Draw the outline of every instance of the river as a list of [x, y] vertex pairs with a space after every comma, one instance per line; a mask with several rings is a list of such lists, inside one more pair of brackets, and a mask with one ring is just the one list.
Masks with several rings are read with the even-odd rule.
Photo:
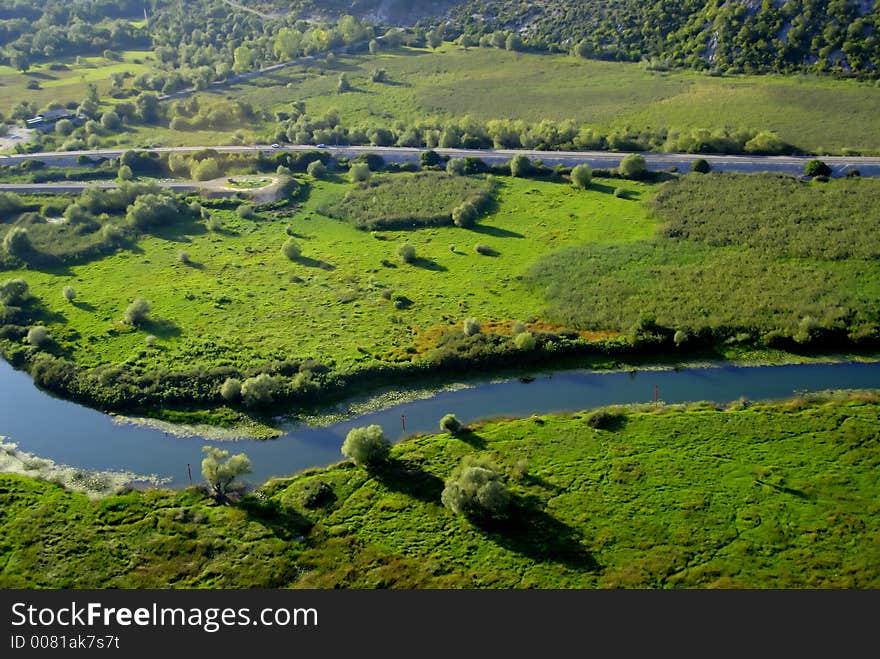
[[[721, 365], [693, 368], [623, 372], [568, 371], [536, 375], [531, 383], [514, 380], [473, 384], [320, 427], [294, 426], [276, 440], [236, 440], [219, 444], [234, 453], [245, 452], [253, 463], [253, 472], [247, 480], [254, 485], [274, 476], [288, 475], [310, 467], [330, 465], [341, 460], [340, 446], [350, 428], [379, 423], [387, 435], [396, 440], [409, 433], [438, 432], [438, 421], [444, 414], [452, 412], [464, 423], [495, 416], [522, 416], [581, 410], [612, 404], [651, 402], [656, 392], [665, 404], [703, 400], [727, 402], [743, 397], [755, 400], [786, 398], [800, 392], [855, 388], [880, 388], [880, 363], [825, 363], [798, 365], [740, 367]], [[14, 370], [8, 363], [0, 360], [0, 434], [15, 442], [20, 450], [67, 465], [89, 470], [131, 472], [167, 479], [169, 487], [189, 485], [188, 464], [195, 482], [200, 480], [201, 447], [218, 442], [199, 436], [181, 437], [153, 427], [121, 422], [110, 415], [55, 397], [37, 388], [26, 373]]]

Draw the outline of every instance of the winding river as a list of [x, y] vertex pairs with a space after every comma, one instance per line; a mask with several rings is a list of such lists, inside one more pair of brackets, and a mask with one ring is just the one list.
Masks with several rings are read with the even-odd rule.
[[[740, 367], [721, 365], [675, 370], [642, 370], [631, 372], [568, 371], [537, 375], [528, 383], [518, 379], [469, 385], [320, 427], [296, 426], [274, 441], [236, 440], [221, 444], [232, 452], [246, 452], [254, 466], [248, 482], [261, 483], [273, 476], [288, 475], [306, 468], [332, 464], [342, 459], [340, 448], [347, 431], [356, 426], [380, 424], [388, 436], [396, 439], [410, 433], [438, 431], [438, 420], [452, 411], [464, 423], [495, 416], [517, 416], [581, 410], [604, 405], [652, 401], [656, 391], [665, 403], [707, 400], [726, 403], [744, 396], [753, 400], [784, 398], [800, 392], [850, 388], [880, 388], [880, 363], [825, 363], [800, 365]], [[201, 447], [217, 442], [198, 436], [177, 436], [149, 426], [121, 422], [111, 416], [52, 396], [36, 388], [29, 376], [0, 360], [0, 434], [15, 442], [22, 451], [87, 470], [131, 472], [163, 478], [171, 488], [189, 485], [187, 465], [191, 466], [194, 481], [200, 480]]]

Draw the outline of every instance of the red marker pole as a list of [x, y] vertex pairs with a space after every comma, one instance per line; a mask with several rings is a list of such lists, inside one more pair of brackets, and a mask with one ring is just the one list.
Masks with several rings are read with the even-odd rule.
[[187, 463], [187, 469], [190, 485], [192, 485], [192, 480], [191, 467], [190, 463]]
[[405, 422], [405, 415], [401, 415], [402, 432], [406, 433]]

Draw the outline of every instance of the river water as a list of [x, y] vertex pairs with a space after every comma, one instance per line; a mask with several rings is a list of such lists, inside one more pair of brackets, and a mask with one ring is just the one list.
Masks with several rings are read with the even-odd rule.
[[[784, 398], [800, 392], [855, 388], [880, 388], [880, 363], [832, 363], [820, 364], [748, 367], [716, 366], [675, 370], [640, 370], [633, 372], [568, 371], [537, 375], [528, 384], [517, 379], [471, 385], [380, 410], [321, 427], [294, 427], [275, 440], [236, 440], [220, 444], [234, 453], [244, 451], [252, 461], [254, 471], [247, 480], [254, 485], [274, 476], [288, 475], [306, 468], [332, 464], [344, 458], [339, 451], [345, 436], [352, 427], [378, 423], [390, 438], [399, 439], [405, 433], [438, 432], [438, 421], [445, 413], [454, 413], [464, 423], [495, 416], [523, 416], [581, 410], [612, 404], [651, 402], [656, 392], [664, 403], [710, 400], [721, 403], [744, 397], [754, 400]], [[180, 437], [152, 427], [121, 422], [110, 415], [57, 398], [36, 388], [29, 376], [0, 360], [0, 434], [15, 442], [21, 450], [64, 464], [90, 470], [131, 472], [168, 479], [168, 486], [181, 487], [189, 484], [187, 465], [191, 465], [194, 482], [200, 480], [201, 447], [218, 443], [201, 436]]]

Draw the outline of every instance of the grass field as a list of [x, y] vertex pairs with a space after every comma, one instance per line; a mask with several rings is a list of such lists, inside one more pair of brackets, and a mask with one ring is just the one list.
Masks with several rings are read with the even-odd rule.
[[[71, 102], [79, 103], [86, 98], [86, 86], [90, 81], [96, 85], [101, 96], [106, 97], [110, 89], [110, 77], [112, 73], [129, 72], [134, 76], [151, 71], [149, 60], [154, 57], [150, 51], [125, 51], [121, 54], [124, 61], [118, 62], [96, 56], [79, 58], [80, 63], [68, 58], [57, 62], [66, 66], [68, 70], [52, 71], [47, 64], [36, 64], [26, 73], [19, 72], [8, 66], [0, 66], [0, 112], [7, 116], [15, 105], [24, 100], [35, 103], [39, 109], [54, 101], [64, 104]], [[26, 88], [29, 81], [38, 81], [40, 89], [35, 90]]]
[[[589, 426], [586, 414], [484, 423], [457, 437], [443, 435], [416, 437], [394, 447], [390, 463], [370, 474], [348, 463], [271, 482], [236, 505], [216, 506], [198, 491], [127, 493], [94, 502], [54, 485], [11, 475], [0, 476], [0, 588], [264, 587], [349, 588], [877, 588], [880, 584], [880, 516], [878, 484], [880, 409], [876, 395], [863, 394], [847, 398], [738, 406], [721, 411], [710, 405], [630, 411], [600, 430]], [[478, 525], [448, 511], [439, 501], [444, 482], [466, 455], [493, 462], [513, 496], [511, 520]], [[317, 499], [322, 482], [328, 493]]]
[[[693, 175], [662, 187], [653, 204], [657, 217], [664, 221], [664, 232], [652, 240], [616, 245], [581, 245], [544, 257], [527, 278], [548, 302], [547, 318], [568, 326], [629, 331], [641, 318], [652, 317], [659, 325], [692, 335], [719, 332], [725, 337], [743, 333], [745, 338], [776, 331], [805, 345], [830, 332], [865, 338], [877, 335], [880, 324], [875, 302], [880, 299], [880, 271], [877, 267], [880, 185], [873, 179], [802, 183], [791, 177], [764, 175]], [[585, 282], [573, 288], [571, 281]]]
[[[520, 279], [531, 263], [561, 247], [589, 242], [622, 242], [649, 238], [658, 226], [637, 200], [650, 192], [644, 184], [624, 182], [632, 199], [616, 198], [611, 187], [599, 183], [583, 193], [567, 184], [504, 178], [498, 181], [498, 206], [472, 229], [437, 227], [408, 231], [363, 232], [347, 222], [324, 217], [315, 210], [342, 197], [356, 186], [340, 180], [316, 181], [303, 204], [293, 215], [262, 213], [254, 219], [242, 219], [232, 210], [212, 210], [224, 229], [209, 233], [202, 222], [184, 221], [141, 238], [136, 248], [84, 263], [60, 267], [4, 272], [3, 278], [23, 277], [43, 306], [56, 351], [71, 357], [81, 366], [124, 364], [134, 369], [179, 369], [185, 366], [227, 364], [242, 368], [278, 359], [311, 358], [345, 369], [391, 357], [411, 359], [435, 344], [437, 332], [475, 316], [485, 323], [537, 320], [542, 303]], [[122, 322], [124, 309], [135, 296], [142, 296], [152, 304], [151, 321], [138, 331]], [[302, 258], [290, 262], [281, 252], [289, 233], [301, 244]], [[397, 257], [397, 247], [404, 242], [414, 245], [418, 259], [407, 265]], [[65, 284], [76, 288], [76, 304], [70, 304], [60, 295]], [[497, 255], [487, 257], [475, 252], [476, 244], [488, 245]], [[159, 338], [151, 348], [144, 342], [149, 334]], [[189, 264], [180, 261], [182, 250], [188, 253]], [[403, 297], [410, 301], [405, 305], [395, 304]]]
[[[308, 114], [318, 116], [335, 109], [346, 126], [363, 122], [383, 126], [394, 121], [413, 123], [432, 117], [446, 119], [470, 116], [481, 121], [500, 118], [565, 121], [569, 119], [607, 131], [616, 128], [688, 130], [693, 128], [773, 130], [785, 141], [811, 151], [854, 149], [866, 152], [880, 151], [880, 119], [875, 111], [880, 98], [880, 89], [876, 85], [818, 77], [744, 76], [717, 78], [690, 72], [662, 73], [646, 71], [637, 64], [582, 60], [560, 55], [533, 55], [489, 49], [462, 49], [447, 44], [436, 52], [412, 48], [378, 55], [340, 58], [332, 67], [291, 68], [214, 95], [242, 99], [268, 109], [286, 109], [293, 101], [305, 101]], [[346, 72], [355, 90], [342, 95], [335, 92], [339, 72]], [[386, 69], [389, 83], [371, 82], [371, 72], [378, 67]]]

